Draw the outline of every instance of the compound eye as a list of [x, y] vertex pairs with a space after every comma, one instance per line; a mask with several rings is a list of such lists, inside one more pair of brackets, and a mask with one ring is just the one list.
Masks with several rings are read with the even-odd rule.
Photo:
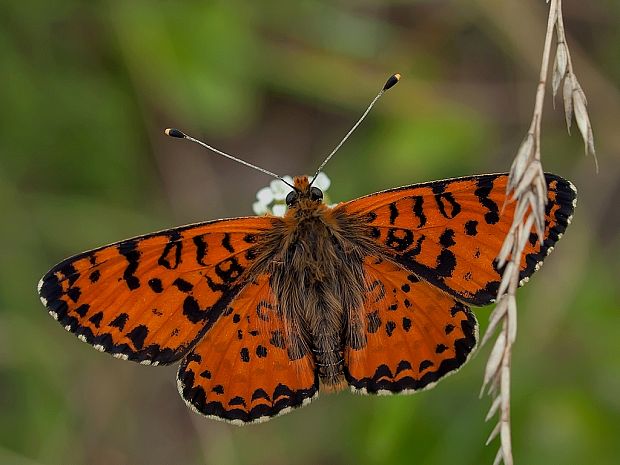
[[298, 195], [297, 191], [293, 191], [289, 192], [285, 200], [287, 206], [290, 206], [298, 200]]
[[311, 200], [322, 200], [323, 198], [323, 193], [319, 188], [315, 187], [311, 187], [310, 192], [310, 196]]

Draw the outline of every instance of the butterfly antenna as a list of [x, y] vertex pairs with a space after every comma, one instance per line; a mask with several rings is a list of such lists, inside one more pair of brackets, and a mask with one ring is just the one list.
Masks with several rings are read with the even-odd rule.
[[397, 73], [389, 77], [384, 86], [371, 102], [365, 111], [355, 124], [338, 144], [321, 164], [315, 173], [310, 184], [311, 185], [323, 168], [361, 123], [365, 118], [375, 104], [387, 90], [397, 84], [400, 79], [401, 75]]
[[200, 145], [209, 150], [244, 165], [264, 173], [280, 180], [295, 190], [297, 190], [295, 187], [278, 175], [270, 171], [250, 163], [224, 152], [217, 149], [174, 128], [167, 128], [164, 132], [167, 136], [183, 139], [185, 139]]

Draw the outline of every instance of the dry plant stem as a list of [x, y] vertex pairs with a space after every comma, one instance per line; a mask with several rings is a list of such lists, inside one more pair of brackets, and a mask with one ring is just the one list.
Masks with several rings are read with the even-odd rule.
[[504, 267], [502, 278], [497, 295], [497, 304], [490, 317], [490, 323], [480, 346], [487, 343], [501, 323], [501, 328], [487, 362], [481, 395], [486, 388], [488, 394], [494, 399], [487, 415], [487, 420], [498, 414], [498, 422], [490, 434], [487, 444], [499, 434], [501, 444], [493, 464], [513, 465], [510, 422], [510, 370], [512, 346], [516, 338], [517, 318], [516, 292], [519, 285], [520, 265], [525, 244], [532, 230], [536, 231], [540, 242], [544, 241], [544, 229], [545, 207], [547, 200], [546, 183], [541, 163], [540, 143], [542, 114], [551, 54], [551, 44], [555, 28], [558, 42], [554, 63], [552, 89], [554, 98], [564, 80], [563, 93], [564, 109], [569, 132], [573, 115], [585, 144], [585, 152], [594, 156], [597, 173], [598, 167], [594, 146], [592, 130], [587, 110], [587, 100], [574, 72], [564, 30], [560, 0], [551, 0], [540, 73], [531, 125], [520, 147], [511, 167], [507, 189], [507, 198], [511, 201], [517, 201], [513, 221], [497, 258], [499, 267]]
[[511, 228], [505, 239], [498, 257], [498, 264], [504, 267], [502, 279], [497, 296], [497, 304], [490, 317], [490, 323], [481, 345], [487, 343], [501, 322], [501, 328], [486, 366], [483, 387], [494, 399], [486, 419], [498, 415], [498, 422], [491, 434], [487, 443], [491, 442], [499, 433], [501, 445], [494, 460], [494, 464], [513, 465], [510, 420], [510, 373], [512, 346], [516, 337], [517, 322], [516, 315], [516, 291], [518, 287], [521, 258], [524, 247], [531, 230], [535, 229], [541, 242], [544, 237], [544, 221], [546, 198], [546, 183], [541, 163], [540, 145], [541, 123], [554, 28], [558, 17], [559, 0], [551, 0], [539, 80], [537, 88], [531, 125], [512, 165], [507, 188], [507, 198], [517, 203]]

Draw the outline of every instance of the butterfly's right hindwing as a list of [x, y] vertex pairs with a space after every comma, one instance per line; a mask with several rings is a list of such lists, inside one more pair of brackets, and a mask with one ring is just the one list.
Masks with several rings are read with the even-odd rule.
[[345, 353], [345, 377], [354, 392], [366, 394], [411, 393], [430, 388], [442, 378], [457, 371], [468, 359], [474, 350], [477, 340], [477, 324], [475, 316], [468, 307], [433, 285], [418, 278], [407, 270], [379, 257], [366, 257], [364, 268], [366, 283], [363, 312], [363, 327], [365, 344], [358, 347], [347, 346]]

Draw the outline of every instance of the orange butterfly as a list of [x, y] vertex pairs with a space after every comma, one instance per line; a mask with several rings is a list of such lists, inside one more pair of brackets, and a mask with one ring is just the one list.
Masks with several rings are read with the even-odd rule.
[[[438, 181], [387, 190], [330, 207], [323, 203], [323, 193], [306, 177], [296, 177], [286, 200], [288, 209], [284, 217], [267, 216], [226, 219], [190, 225], [129, 239], [71, 257], [52, 268], [39, 282], [39, 295], [51, 315], [78, 338], [118, 358], [153, 365], [182, 361], [178, 373], [178, 390], [189, 407], [203, 415], [237, 424], [260, 422], [309, 403], [322, 391], [340, 390], [348, 386], [355, 392], [366, 394], [410, 393], [432, 387], [441, 378], [458, 370], [467, 360], [477, 343], [477, 321], [467, 305], [483, 306], [493, 302], [502, 275], [495, 260], [513, 219], [514, 204], [506, 203], [507, 174], [490, 174]], [[547, 173], [548, 202], [543, 243], [532, 233], [521, 263], [522, 282], [533, 274], [564, 232], [572, 217], [577, 192], [570, 182]], [[167, 130], [168, 135], [195, 140], [177, 130]], [[394, 75], [367, 110], [364, 116], [384, 90], [397, 83]]]

